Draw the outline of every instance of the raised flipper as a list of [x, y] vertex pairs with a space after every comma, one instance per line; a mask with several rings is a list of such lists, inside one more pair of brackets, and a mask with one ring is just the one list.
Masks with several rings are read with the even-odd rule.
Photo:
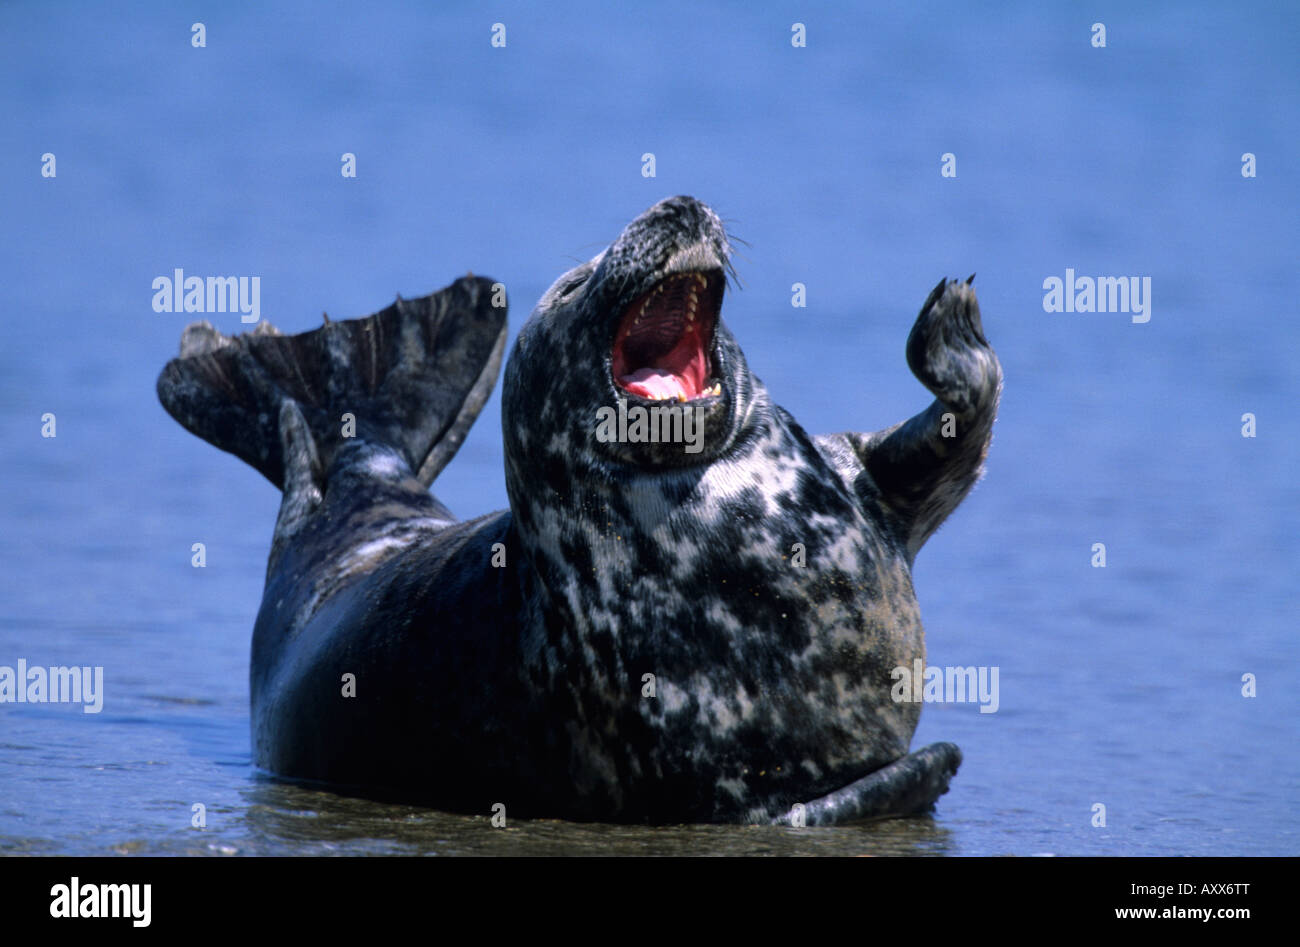
[[947, 742], [933, 744], [910, 754], [830, 794], [801, 804], [802, 810], [794, 808], [771, 820], [773, 824], [814, 826], [840, 824], [923, 813], [930, 810], [939, 796], [945, 793], [962, 760], [962, 753], [956, 745]]
[[468, 276], [431, 295], [397, 302], [367, 318], [328, 322], [314, 330], [286, 337], [264, 322], [251, 333], [226, 337], [206, 322], [193, 323], [183, 332], [180, 357], [166, 364], [157, 382], [158, 397], [168, 412], [191, 432], [246, 461], [283, 490], [308, 497], [343, 445], [344, 413], [355, 418], [355, 440], [396, 451], [426, 488], [454, 454], [490, 394], [498, 374], [506, 338], [506, 306], [493, 306], [493, 280]]
[[941, 280], [928, 297], [909, 336], [906, 351], [909, 368], [937, 398], [929, 408], [909, 420], [884, 431], [869, 434], [851, 433], [819, 436], [816, 443], [853, 486], [864, 502], [883, 504], [899, 530], [909, 564], [924, 543], [979, 480], [990, 442], [1002, 386], [1002, 373], [996, 355], [984, 336], [971, 276], [966, 282]]

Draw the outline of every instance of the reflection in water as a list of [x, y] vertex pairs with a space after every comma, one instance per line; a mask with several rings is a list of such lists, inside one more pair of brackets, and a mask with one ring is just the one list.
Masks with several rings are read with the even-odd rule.
[[488, 815], [466, 816], [401, 805], [383, 804], [259, 778], [244, 794], [248, 806], [242, 816], [249, 849], [238, 853], [278, 854], [287, 851], [302, 854], [535, 855], [833, 855], [841, 856], [934, 855], [951, 854], [951, 832], [929, 816], [833, 828], [692, 825], [657, 827], [575, 823], [552, 820], [509, 820], [505, 828], [494, 828]]

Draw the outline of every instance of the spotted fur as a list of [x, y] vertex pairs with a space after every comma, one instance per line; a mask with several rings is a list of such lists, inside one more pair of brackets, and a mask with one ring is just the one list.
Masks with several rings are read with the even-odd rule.
[[[724, 323], [717, 323], [711, 360], [721, 393], [703, 407], [703, 450], [690, 454], [679, 444], [605, 442], [596, 437], [598, 408], [643, 401], [615, 386], [611, 373], [612, 342], [623, 307], [670, 274], [729, 268], [729, 244], [719, 219], [698, 200], [679, 196], [659, 203], [632, 222], [607, 250], [556, 280], [522, 329], [506, 369], [503, 408], [508, 511], [460, 524], [423, 489], [411, 454], [376, 439], [320, 450], [291, 406], [280, 413], [286, 494], [252, 654], [254, 734], [258, 764], [282, 775], [321, 780], [477, 812], [501, 801], [515, 814], [647, 822], [785, 820], [793, 803], [809, 803], [810, 823], [916, 812], [944, 791], [961, 755], [947, 743], [908, 756], [920, 705], [890, 700], [891, 670], [926, 656], [909, 569], [917, 551], [979, 478], [1002, 380], [969, 284], [943, 282], [930, 294], [908, 342], [908, 364], [938, 399], [926, 412], [886, 432], [812, 437], [768, 397]], [[339, 697], [344, 674], [354, 674], [357, 697]]]

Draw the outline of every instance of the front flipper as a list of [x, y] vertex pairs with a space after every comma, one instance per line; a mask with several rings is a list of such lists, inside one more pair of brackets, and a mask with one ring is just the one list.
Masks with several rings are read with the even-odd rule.
[[883, 502], [896, 520], [909, 564], [924, 543], [978, 481], [991, 438], [1002, 385], [1002, 372], [996, 356], [983, 334], [978, 304], [970, 282], [941, 280], [926, 300], [907, 341], [906, 356], [912, 372], [937, 398], [927, 409], [904, 423], [873, 434], [852, 433], [823, 436], [815, 439], [823, 452], [852, 484], [864, 501]]
[[[933, 744], [910, 754], [832, 793], [803, 804], [802, 824], [807, 826], [840, 824], [916, 814], [928, 811], [940, 795], [945, 793], [962, 760], [961, 750], [955, 745], [947, 742]], [[772, 820], [772, 824], [793, 825], [801, 824], [794, 808]]]

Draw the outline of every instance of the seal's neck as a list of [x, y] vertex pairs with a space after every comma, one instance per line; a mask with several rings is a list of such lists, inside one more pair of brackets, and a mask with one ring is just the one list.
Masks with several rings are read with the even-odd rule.
[[754, 517], [762, 517], [763, 478], [776, 457], [798, 449], [787, 415], [772, 406], [761, 382], [751, 376], [744, 385], [746, 410], [738, 433], [723, 452], [711, 454], [706, 462], [676, 466], [639, 466], [615, 460], [602, 450], [580, 448], [567, 451], [506, 451], [506, 484], [521, 551], [548, 593], [568, 600], [574, 611], [585, 611], [655, 585], [673, 588], [687, 571], [704, 568], [708, 558], [733, 556], [735, 551], [709, 539], [719, 518], [750, 503]]

